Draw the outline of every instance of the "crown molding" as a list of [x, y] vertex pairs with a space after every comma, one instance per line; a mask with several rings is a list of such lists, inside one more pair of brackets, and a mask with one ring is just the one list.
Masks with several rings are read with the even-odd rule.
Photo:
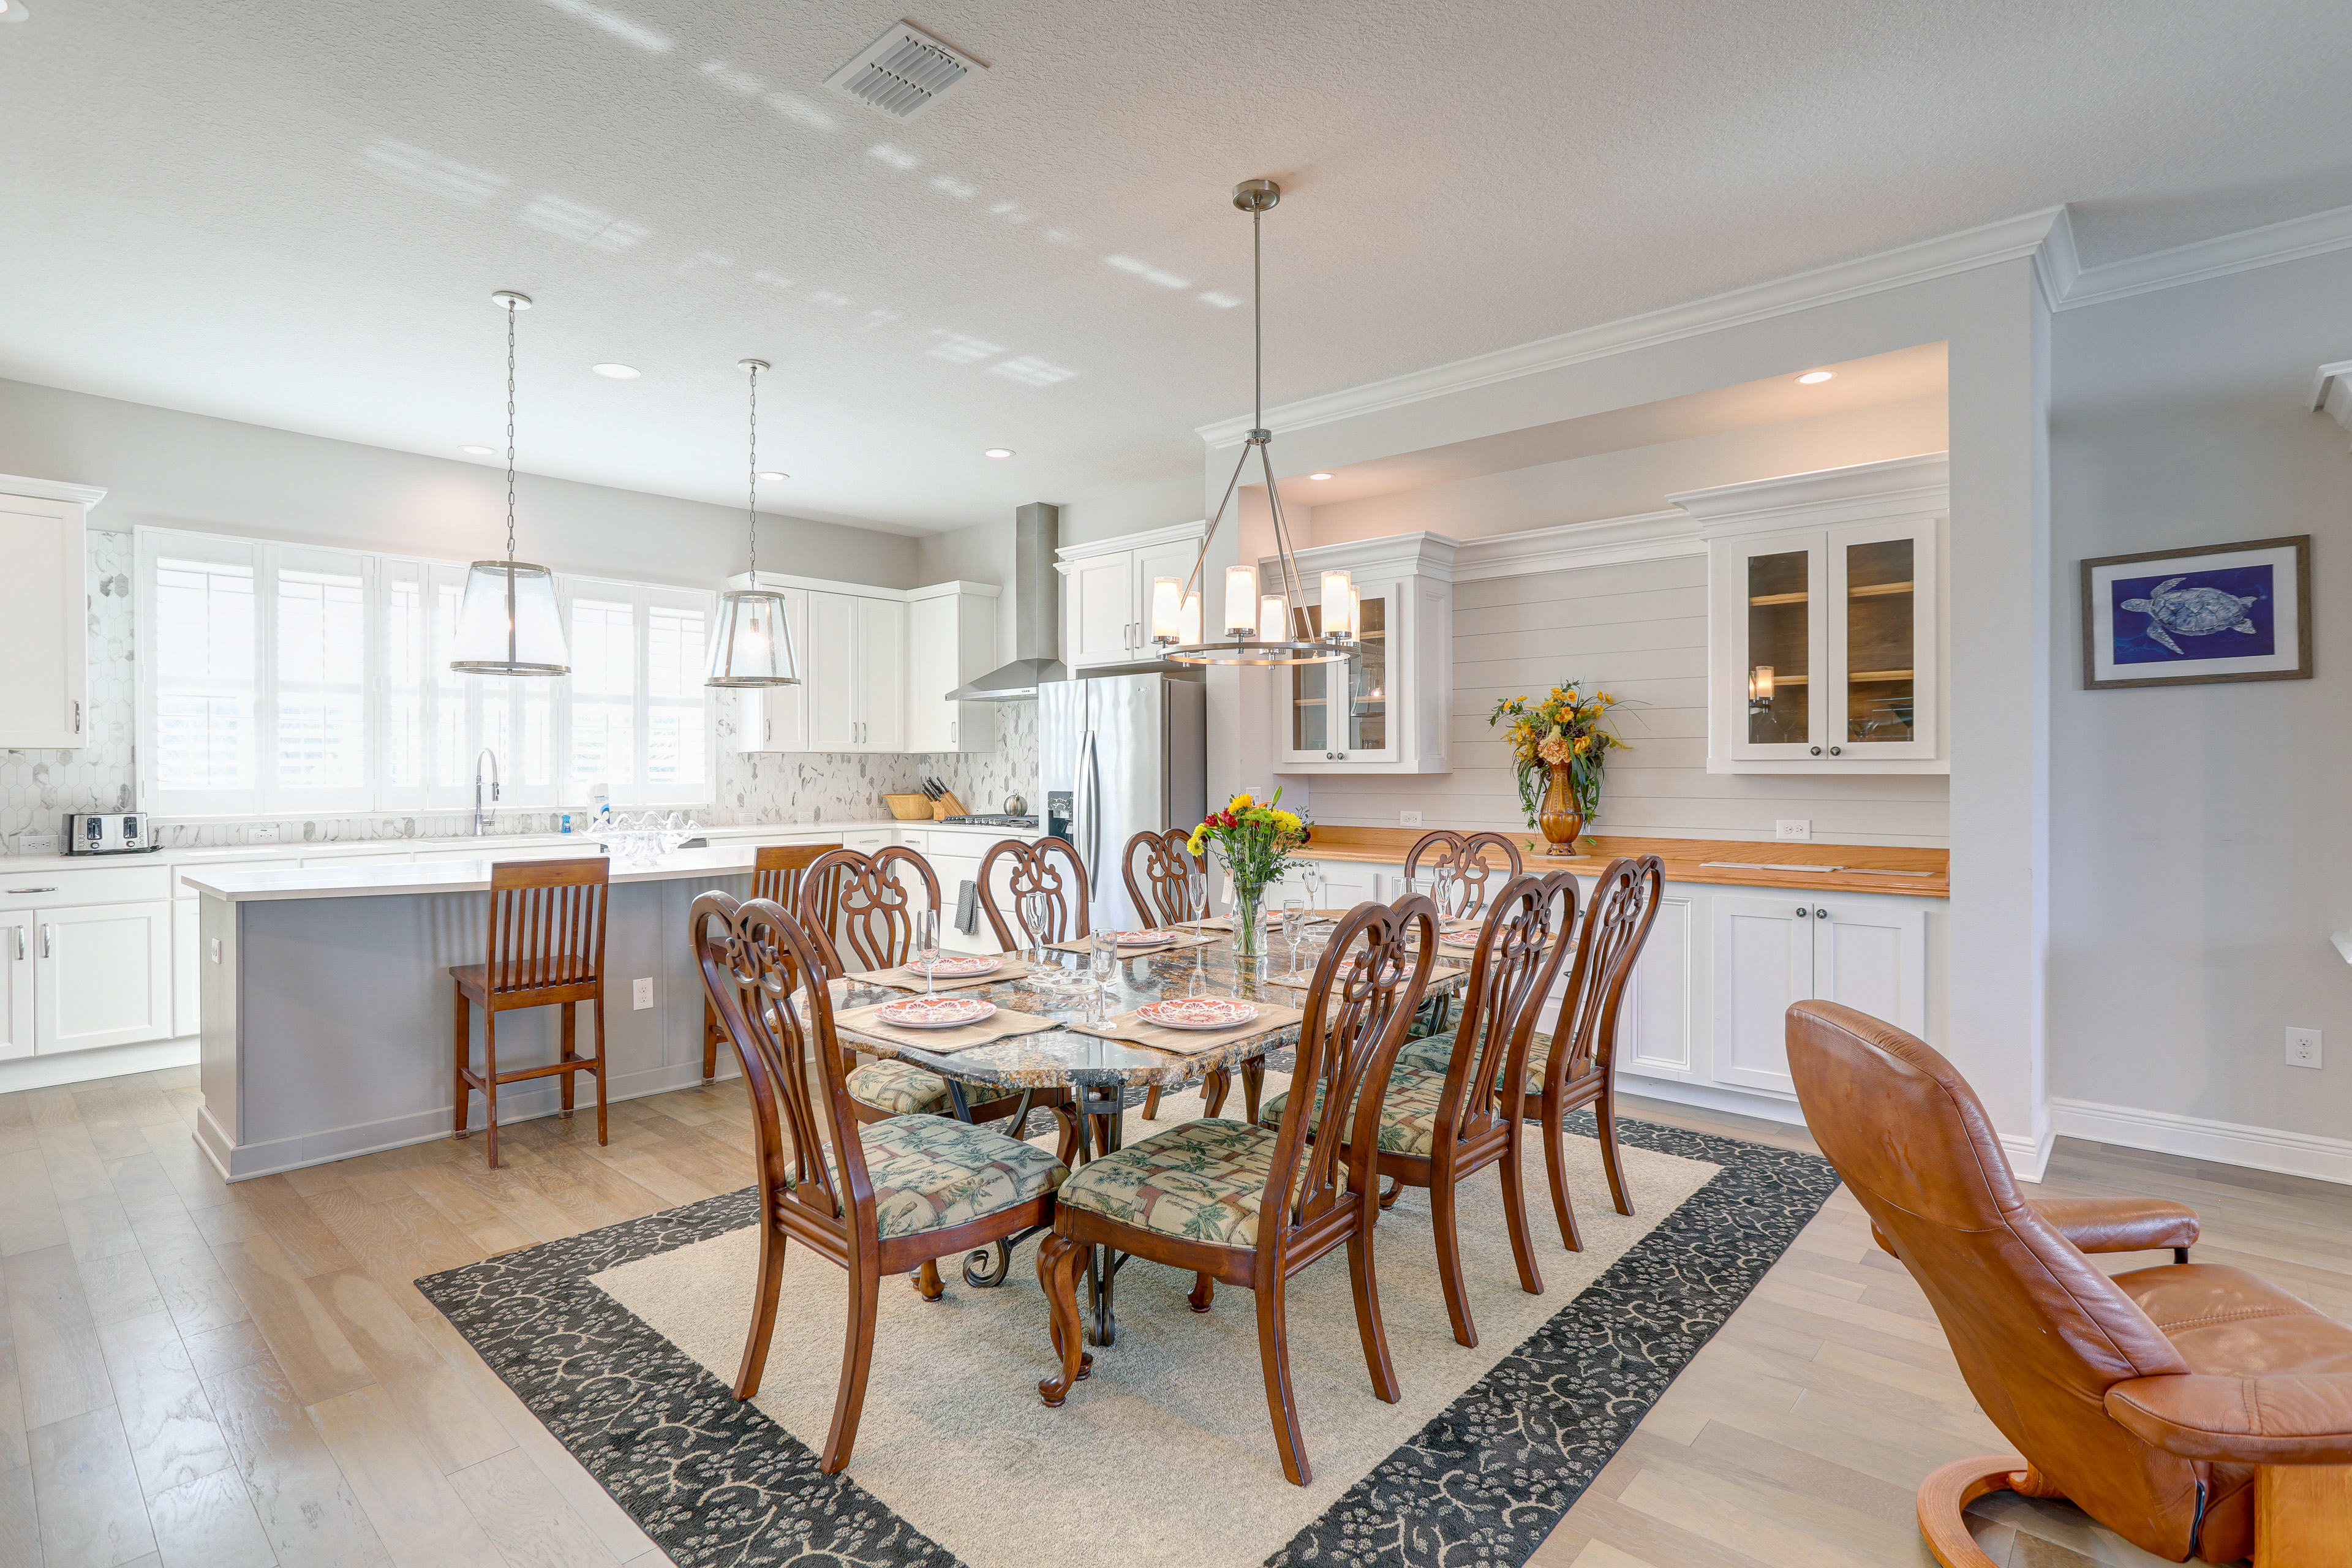
[[108, 493], [107, 489], [73, 483], [16, 476], [0, 476], [0, 494], [76, 503], [87, 508], [98, 505]]
[[[1452, 537], [1427, 530], [1296, 549], [1295, 557], [1301, 573], [1310, 576], [1323, 570], [1347, 570], [1358, 576], [1375, 577], [1390, 574], [1424, 575], [1452, 582], [1455, 576], [1455, 564], [1464, 544]], [[1279, 558], [1269, 554], [1259, 558], [1261, 581], [1279, 582]], [[1276, 576], [1266, 577], [1270, 568]]]
[[[2037, 254], [2064, 209], [2054, 207], [1617, 321], [1267, 409], [1266, 427], [1294, 431], [1908, 285]], [[1229, 447], [1244, 438], [1254, 422], [1246, 416], [1196, 426], [1196, 434], [1212, 447]]]
[[1706, 553], [1697, 519], [1678, 508], [1660, 511], [1570, 523], [1462, 542], [1457, 548], [1454, 575], [1457, 582], [1492, 579]]
[[2347, 430], [2352, 430], [2352, 360], [2322, 364], [2316, 369], [2310, 396], [2311, 410], [2327, 413]]
[[1067, 575], [1071, 563], [1097, 556], [1178, 542], [1199, 544], [1208, 533], [1208, 520], [1202, 520], [1056, 547], [1055, 569]]
[[1727, 485], [1670, 495], [1668, 499], [1696, 520], [1706, 536], [1769, 529], [1797, 521], [1832, 523], [1948, 510], [1949, 454], [1937, 453]]
[[2054, 309], [2075, 309], [2352, 247], [2352, 206], [2347, 206], [2091, 267], [2078, 265], [2069, 225], [2061, 256], [2056, 247], [2045, 247], [2045, 289]]

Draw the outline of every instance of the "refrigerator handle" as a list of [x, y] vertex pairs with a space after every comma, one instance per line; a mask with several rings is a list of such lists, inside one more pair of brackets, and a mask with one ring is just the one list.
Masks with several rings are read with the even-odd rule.
[[1096, 752], [1096, 732], [1090, 729], [1081, 733], [1075, 781], [1074, 779], [1076, 845], [1090, 884], [1098, 884], [1100, 816], [1100, 788]]

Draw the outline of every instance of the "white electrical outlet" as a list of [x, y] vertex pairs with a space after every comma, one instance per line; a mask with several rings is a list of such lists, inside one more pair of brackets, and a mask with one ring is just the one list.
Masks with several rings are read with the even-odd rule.
[[223, 954], [223, 945], [222, 939], [215, 937], [209, 940], [210, 956], [211, 963], [216, 965], [222, 963]]
[[638, 977], [632, 982], [633, 1008], [639, 1010], [648, 1009], [655, 1006], [654, 982], [652, 977]]
[[1420, 827], [1423, 826], [1423, 814], [1419, 811], [1401, 811], [1399, 815], [1400, 826], [1403, 827]]
[[1811, 841], [1812, 835], [1811, 819], [1777, 819], [1775, 825], [1776, 839], [1782, 841]]
[[51, 835], [27, 834], [22, 840], [21, 852], [27, 855], [49, 855], [62, 852], [60, 836]]
[[2284, 1036], [2286, 1065], [2317, 1070], [2323, 1068], [2322, 1031], [2316, 1028], [2287, 1027]]
[[275, 844], [280, 841], [280, 828], [275, 824], [251, 825], [246, 828], [245, 841], [249, 844]]

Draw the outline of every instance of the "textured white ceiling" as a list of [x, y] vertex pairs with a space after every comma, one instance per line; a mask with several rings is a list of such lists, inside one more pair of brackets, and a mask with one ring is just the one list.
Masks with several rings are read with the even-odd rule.
[[[1284, 0], [931, 0], [915, 19], [992, 66], [913, 123], [896, 122], [821, 85], [898, 13], [849, 0], [409, 0], [405, 3], [41, 0], [30, 23], [0, 33], [0, 374], [437, 455], [502, 439], [499, 286], [538, 297], [522, 325], [522, 465], [534, 471], [722, 502], [741, 495], [742, 355], [770, 358], [762, 461], [795, 476], [764, 498], [775, 510], [934, 530], [1001, 518], [1014, 505], [1198, 472], [1195, 425], [1246, 407], [1248, 312], [1201, 298], [1248, 293], [1247, 222], [1226, 204], [1234, 179], [1270, 174], [1289, 192], [1268, 223], [1268, 401], [1276, 404], [1663, 306], [2054, 204], [2074, 202], [2086, 263], [2352, 202], [2352, 8], [2336, 0], [1978, 0], [1941, 5], [1873, 0], [1483, 0], [1475, 5]], [[634, 383], [589, 375], [600, 360], [642, 368]]]

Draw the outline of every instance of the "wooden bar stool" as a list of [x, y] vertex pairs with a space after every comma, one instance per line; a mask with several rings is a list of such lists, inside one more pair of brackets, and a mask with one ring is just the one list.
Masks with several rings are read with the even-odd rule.
[[[842, 847], [839, 843], [818, 845], [761, 846], [755, 851], [752, 900], [772, 901], [788, 910], [796, 909], [803, 871], [822, 855]], [[702, 1076], [705, 1085], [714, 1081], [719, 1046], [728, 1040], [710, 999], [706, 996]], [[838, 895], [836, 890], [822, 910], [828, 930]]]
[[[471, 1090], [479, 1089], [485, 1098], [488, 1166], [498, 1167], [498, 1093], [500, 1084], [560, 1075], [562, 1114], [569, 1119], [574, 1105], [573, 1074], [584, 1070], [595, 1074], [598, 1142], [607, 1142], [603, 963], [605, 940], [608, 861], [597, 858], [492, 865], [486, 963], [449, 967], [456, 985], [454, 1074], [456, 1137], [467, 1136]], [[496, 1062], [496, 1018], [504, 1010], [560, 1005], [559, 1058], [553, 1064], [500, 1073]], [[485, 1009], [484, 1069], [478, 1075], [470, 1068], [470, 1016], [473, 1005]], [[593, 1015], [593, 1058], [576, 1053], [576, 1007], [589, 1002]]]

